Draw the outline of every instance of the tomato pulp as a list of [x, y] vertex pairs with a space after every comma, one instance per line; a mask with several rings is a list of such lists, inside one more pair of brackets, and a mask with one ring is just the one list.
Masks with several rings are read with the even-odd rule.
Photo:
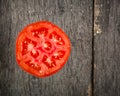
[[29, 25], [22, 30], [19, 34], [16, 41], [16, 59], [20, 67], [27, 72], [35, 76], [40, 77], [44, 77], [49, 76], [61, 69], [65, 64], [70, 54], [70, 41], [66, 34], [57, 26], [51, 23], [52, 22], [44, 21], [39, 21], [41, 22], [36, 22]]

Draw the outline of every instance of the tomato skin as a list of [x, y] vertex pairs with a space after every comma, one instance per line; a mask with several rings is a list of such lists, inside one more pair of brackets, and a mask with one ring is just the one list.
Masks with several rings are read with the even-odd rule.
[[24, 28], [19, 34], [16, 40], [16, 60], [18, 64], [21, 68], [22, 69], [27, 72], [35, 76], [43, 78], [41, 77], [44, 77], [49, 76], [59, 71], [64, 66], [67, 61], [70, 54], [71, 47], [70, 46], [70, 41], [67, 35], [57, 26], [48, 21], [39, 21], [41, 22], [36, 22], [29, 25]]

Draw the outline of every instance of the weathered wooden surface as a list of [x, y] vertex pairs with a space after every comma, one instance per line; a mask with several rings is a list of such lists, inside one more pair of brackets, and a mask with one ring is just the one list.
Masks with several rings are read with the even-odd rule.
[[94, 39], [94, 76], [94, 96], [120, 96], [120, 0], [95, 0], [95, 22], [94, 26], [95, 30]]
[[[92, 29], [93, 21], [92, 23], [93, 17], [92, 15], [93, 11], [93, 2], [90, 0], [0, 0], [0, 96], [90, 96], [91, 94], [91, 73], [92, 63], [91, 65], [92, 59]], [[18, 33], [22, 28], [28, 24], [36, 21], [40, 21], [41, 20], [47, 20], [52, 22], [61, 27], [68, 35], [71, 41], [72, 49], [70, 57], [67, 63], [61, 71], [54, 75], [53, 76], [42, 79], [34, 77], [26, 73], [18, 67], [18, 66], [15, 60], [15, 41]]]

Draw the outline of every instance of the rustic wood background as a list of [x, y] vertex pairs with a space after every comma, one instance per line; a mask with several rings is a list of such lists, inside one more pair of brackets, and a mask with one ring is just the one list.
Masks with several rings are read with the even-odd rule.
[[[120, 96], [120, 36], [120, 0], [0, 0], [0, 96]], [[69, 37], [71, 41], [72, 48], [70, 57], [67, 63], [61, 71], [54, 75], [46, 78], [37, 78], [28, 74], [19, 68], [16, 62], [15, 57], [15, 41], [18, 34], [20, 30], [28, 24], [41, 20], [47, 20], [52, 22], [62, 28], [66, 33]]]

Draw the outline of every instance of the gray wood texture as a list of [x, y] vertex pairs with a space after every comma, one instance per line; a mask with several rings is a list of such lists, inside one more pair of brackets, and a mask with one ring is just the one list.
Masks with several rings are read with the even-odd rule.
[[95, 9], [94, 30], [94, 96], [120, 96], [120, 0], [95, 0], [94, 5], [95, 3], [94, 11]]
[[[92, 35], [93, 15], [93, 2], [90, 0], [0, 0], [0, 96], [92, 96], [91, 80], [92, 64], [92, 39], [93, 33]], [[26, 26], [26, 25], [31, 23], [33, 22], [40, 21], [42, 20], [47, 20], [52, 22], [62, 28], [68, 35], [71, 41], [72, 51], [71, 49], [71, 54], [67, 63], [58, 73], [52, 76], [45, 78], [37, 78], [28, 74], [22, 70], [18, 66], [15, 59], [15, 41], [18, 34], [20, 30]], [[116, 55], [117, 53], [120, 50], [116, 50]], [[115, 59], [118, 60], [118, 58]], [[117, 60], [116, 63], [118, 63]], [[120, 41], [115, 41], [118, 42]]]

